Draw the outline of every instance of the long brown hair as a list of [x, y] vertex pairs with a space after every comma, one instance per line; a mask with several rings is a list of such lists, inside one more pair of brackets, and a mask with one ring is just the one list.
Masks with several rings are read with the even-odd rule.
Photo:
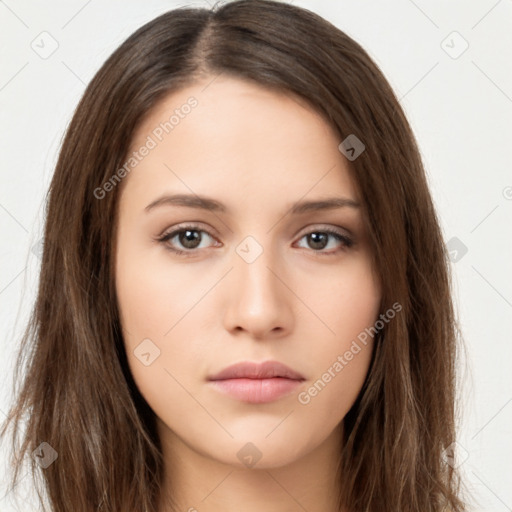
[[[365, 151], [348, 165], [362, 199], [376, 266], [382, 282], [382, 312], [398, 301], [403, 310], [377, 334], [370, 370], [360, 395], [344, 420], [344, 446], [339, 458], [340, 506], [354, 512], [435, 512], [464, 510], [460, 477], [442, 454], [455, 442], [455, 372], [460, 338], [452, 302], [449, 262], [415, 138], [398, 101], [386, 79], [362, 47], [336, 27], [310, 11], [286, 3], [267, 0], [239, 0], [209, 9], [179, 8], [163, 14], [136, 31], [106, 61], [87, 88], [75, 112], [64, 139], [47, 200], [44, 247], [37, 300], [20, 347], [15, 375], [15, 399], [1, 434], [14, 422], [12, 442], [15, 453], [12, 487], [16, 484], [23, 459], [45, 442], [59, 455], [56, 461], [42, 469], [35, 456], [29, 457], [34, 482], [39, 474], [53, 512], [157, 511], [164, 466], [152, 411], [140, 395], [130, 373], [123, 346], [113, 276], [113, 256], [119, 188], [115, 187], [100, 200], [95, 192], [123, 166], [135, 130], [143, 119], [166, 95], [206, 77], [228, 74], [303, 98], [333, 126], [341, 141], [354, 134], [365, 145]], [[21, 436], [22, 420], [27, 426]]]

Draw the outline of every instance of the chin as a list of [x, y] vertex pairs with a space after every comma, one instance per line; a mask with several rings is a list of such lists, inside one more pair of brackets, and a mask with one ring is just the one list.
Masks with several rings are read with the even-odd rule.
[[210, 443], [215, 443], [215, 448], [212, 452], [212, 445], [206, 446], [203, 454], [224, 464], [242, 469], [269, 469], [283, 467], [293, 463], [315, 448], [315, 446], [309, 444], [307, 440], [298, 438], [299, 432], [296, 437], [292, 433], [283, 431], [280, 435], [274, 432], [267, 439], [268, 430], [263, 433], [254, 428], [241, 438], [213, 440], [210, 436]]

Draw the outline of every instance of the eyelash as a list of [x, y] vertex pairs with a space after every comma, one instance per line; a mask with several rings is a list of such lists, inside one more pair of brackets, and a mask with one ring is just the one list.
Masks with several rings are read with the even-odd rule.
[[[167, 242], [179, 234], [186, 231], [193, 231], [205, 233], [212, 238], [216, 238], [205, 230], [196, 225], [185, 225], [179, 227], [168, 233], [163, 234], [156, 239], [158, 242], [163, 243], [166, 247], [166, 249], [180, 256], [191, 257], [197, 253], [198, 249], [182, 250], [171, 247]], [[305, 237], [314, 233], [319, 233], [331, 235], [340, 242], [342, 243], [342, 248], [329, 252], [323, 252], [323, 250], [316, 250], [312, 249], [313, 253], [319, 256], [332, 256], [336, 255], [341, 251], [348, 249], [353, 246], [353, 240], [347, 236], [331, 228], [325, 228], [321, 229], [313, 230], [303, 235], [300, 240]]]

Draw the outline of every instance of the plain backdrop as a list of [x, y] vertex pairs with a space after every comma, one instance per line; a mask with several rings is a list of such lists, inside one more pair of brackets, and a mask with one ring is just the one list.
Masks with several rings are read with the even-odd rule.
[[[375, 1], [294, 0], [294, 4], [318, 13], [359, 42], [377, 63], [395, 90], [417, 137], [446, 241], [452, 254], [457, 303], [467, 351], [467, 359], [461, 363], [462, 408], [457, 449], [459, 465], [477, 502], [475, 510], [502, 512], [512, 509], [512, 395], [510, 322], [512, 309], [511, 235], [512, 205], [511, 149], [512, 145], [512, 0], [489, 0], [458, 2], [415, 0]], [[64, 132], [84, 88], [108, 56], [137, 28], [167, 10], [183, 5], [208, 7], [208, 1], [65, 0], [0, 0], [0, 332], [0, 422], [4, 419], [11, 397], [13, 358], [36, 292], [45, 196]], [[7, 458], [4, 442], [0, 454], [3, 472], [0, 477], [0, 511], [7, 512], [17, 510], [3, 487]], [[29, 496], [19, 510], [37, 510]]]

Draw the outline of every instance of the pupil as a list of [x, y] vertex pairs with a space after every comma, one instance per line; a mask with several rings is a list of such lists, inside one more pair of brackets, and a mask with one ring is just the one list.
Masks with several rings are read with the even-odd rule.
[[191, 249], [195, 248], [199, 245], [201, 237], [200, 238], [199, 232], [192, 230], [184, 230], [179, 236], [181, 244], [185, 247]]

